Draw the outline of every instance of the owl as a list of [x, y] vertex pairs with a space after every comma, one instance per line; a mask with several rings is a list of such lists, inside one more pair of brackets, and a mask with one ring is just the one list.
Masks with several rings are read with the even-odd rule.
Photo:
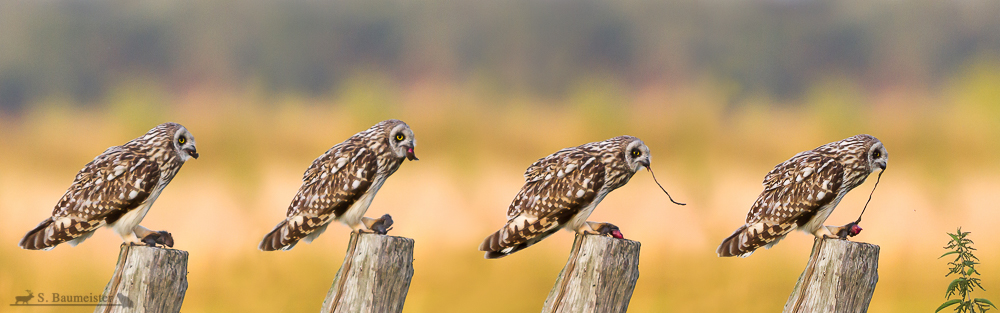
[[789, 233], [797, 229], [810, 233], [819, 238], [846, 238], [842, 233], [856, 234], [860, 229], [854, 223], [839, 227], [822, 225], [847, 193], [864, 182], [869, 175], [877, 170], [886, 170], [888, 158], [887, 150], [879, 140], [872, 136], [863, 134], [826, 144], [812, 150], [799, 153], [788, 160], [777, 165], [765, 177], [763, 183], [764, 190], [750, 209], [745, 224], [724, 240], [717, 250], [719, 257], [737, 256], [746, 257], [762, 246], [769, 248], [775, 245]]
[[509, 206], [506, 225], [485, 239], [479, 247], [479, 251], [485, 251], [485, 258], [490, 259], [500, 258], [529, 247], [561, 229], [566, 229], [579, 233], [609, 235], [622, 238], [619, 228], [609, 223], [588, 222], [588, 218], [596, 207], [610, 192], [626, 184], [634, 174], [642, 168], [650, 166], [650, 150], [640, 139], [630, 136], [620, 136], [603, 141], [590, 143], [575, 147], [563, 149], [533, 163], [525, 172], [526, 182]]
[[174, 123], [164, 123], [153, 128], [144, 135], [119, 146], [110, 147], [88, 164], [77, 174], [73, 183], [55, 206], [52, 215], [26, 234], [19, 244], [20, 248], [34, 250], [50, 250], [60, 243], [69, 242], [71, 246], [75, 246], [90, 237], [97, 228], [108, 225], [129, 244], [145, 244], [151, 246], [158, 244], [173, 247], [172, 235], [164, 231], [152, 231], [139, 224], [163, 190], [171, 181], [186, 161], [199, 156], [194, 137], [184, 126]]
[[416, 141], [413, 132], [406, 123], [394, 119], [381, 122], [364, 131], [358, 133], [331, 148], [316, 159], [303, 175], [303, 183], [287, 210], [287, 217], [265, 236], [258, 246], [262, 251], [289, 250], [302, 238], [309, 243], [323, 233], [331, 222], [336, 220], [352, 228], [356, 232], [372, 232], [385, 234], [392, 223], [391, 217], [387, 214], [377, 220], [363, 216], [385, 180], [395, 172], [404, 160], [418, 160], [414, 152]]

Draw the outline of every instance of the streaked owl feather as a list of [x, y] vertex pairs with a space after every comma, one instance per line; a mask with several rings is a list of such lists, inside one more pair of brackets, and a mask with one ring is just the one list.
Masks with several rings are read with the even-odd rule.
[[843, 140], [829, 143], [808, 151], [799, 153], [788, 160], [778, 165], [765, 176], [763, 183], [764, 190], [752, 206], [744, 224], [721, 243], [717, 250], [718, 256], [748, 256], [760, 247], [771, 247], [792, 231], [799, 229], [815, 234], [843, 196], [857, 186], [863, 183], [872, 169], [867, 158], [869, 150], [878, 148], [881, 153], [885, 151], [877, 139], [869, 135], [858, 135]]
[[639, 139], [629, 136], [621, 136], [607, 140], [564, 149], [538, 160], [528, 167], [524, 174], [526, 182], [508, 208], [506, 224], [483, 241], [478, 250], [486, 252], [486, 258], [499, 258], [524, 249], [540, 241], [564, 227], [579, 227], [579, 225], [570, 225], [580, 213], [584, 220], [607, 193], [625, 184], [633, 174], [622, 161], [624, 145]]
[[[397, 170], [403, 159], [393, 155], [388, 144], [387, 133], [395, 127], [406, 124], [398, 120], [388, 120], [379, 123], [364, 131], [358, 133], [343, 142], [337, 144], [315, 159], [303, 174], [303, 183], [287, 209], [286, 218], [264, 237], [258, 248], [265, 251], [288, 250], [294, 247], [302, 238], [308, 242], [320, 235], [333, 220], [342, 220], [352, 208], [359, 204], [363, 205], [356, 213], [360, 219], [371, 199], [381, 186], [385, 179]], [[357, 221], [345, 221], [349, 224]]]
[[349, 140], [334, 147], [316, 159], [303, 175], [303, 184], [287, 209], [287, 218], [270, 232], [262, 241], [259, 248], [265, 251], [291, 249], [298, 241], [323, 228], [337, 217], [342, 215], [369, 190], [377, 173], [377, 165], [374, 154], [356, 142]]
[[747, 216], [746, 224], [735, 232], [720, 245], [717, 252], [724, 256], [735, 255], [748, 255], [758, 248], [776, 242], [795, 229], [804, 225], [823, 207], [831, 203], [837, 196], [836, 192], [842, 185], [843, 169], [834, 159], [815, 153], [799, 154], [786, 162], [778, 165], [766, 177], [764, 181], [765, 189], [751, 208]]
[[172, 132], [183, 126], [172, 123], [165, 123], [151, 130], [145, 135], [120, 146], [110, 147], [87, 164], [76, 176], [73, 183], [55, 206], [51, 217], [43, 221], [26, 235], [19, 243], [21, 248], [48, 250], [63, 242], [77, 243], [88, 236], [99, 227], [114, 224], [125, 214], [138, 208], [148, 200], [151, 195], [166, 186], [183, 164], [170, 149]]

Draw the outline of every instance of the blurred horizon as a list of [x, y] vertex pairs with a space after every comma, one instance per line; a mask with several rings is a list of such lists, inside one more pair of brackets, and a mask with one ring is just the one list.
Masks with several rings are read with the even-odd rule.
[[[560, 149], [626, 134], [642, 138], [651, 149], [658, 180], [684, 207], [672, 205], [644, 171], [606, 198], [589, 220], [618, 224], [626, 238], [641, 241], [640, 274], [629, 312], [774, 312], [783, 306], [808, 258], [813, 236], [796, 231], [774, 248], [743, 259], [717, 258], [714, 248], [743, 222], [768, 170], [799, 152], [861, 133], [873, 134], [887, 146], [891, 164], [874, 194], [857, 240], [880, 245], [879, 279], [870, 312], [929, 312], [945, 301], [947, 260], [937, 259], [955, 228], [972, 231], [985, 289], [974, 296], [1000, 300], [1000, 194], [1000, 22], [998, 1], [825, 2], [821, 1], [546, 1], [482, 2], [288, 1], [255, 3], [217, 0], [165, 2], [91, 1], [0, 2], [0, 142], [7, 152], [0, 158], [0, 295], [7, 298], [25, 291], [72, 294], [101, 293], [114, 267], [121, 238], [104, 229], [76, 248], [63, 245], [46, 252], [20, 250], [15, 243], [48, 215], [79, 169], [109, 146], [120, 145], [167, 121], [183, 123], [196, 138], [201, 157], [186, 164], [143, 221], [144, 226], [173, 233], [177, 248], [190, 252], [186, 311], [310, 311], [318, 309], [344, 256], [350, 228], [335, 224], [312, 244], [300, 244], [290, 251], [266, 253], [256, 250], [258, 240], [282, 218], [307, 166], [328, 148], [382, 120], [396, 117], [410, 124], [418, 140], [418, 162], [405, 162], [381, 190], [366, 216], [392, 215], [396, 223], [390, 235], [415, 238], [415, 271], [404, 312], [518, 312], [538, 310], [566, 260], [573, 235], [563, 231], [530, 248], [499, 260], [483, 260], [477, 244], [503, 224], [507, 207], [523, 183], [523, 171], [533, 162]], [[840, 226], [856, 219], [875, 181], [872, 177], [843, 201], [825, 224]], [[65, 312], [67, 308], [32, 308], [33, 312]]]
[[1000, 5], [995, 1], [791, 1], [618, 1], [516, 1], [500, 3], [441, 0], [414, 2], [392, 1], [284, 1], [247, 4], [231, 0], [206, 1], [94, 1], [0, 2], [0, 88], [0, 110], [15, 112], [49, 97], [68, 98], [79, 104], [98, 105], [120, 89], [147, 84], [168, 96], [201, 89], [256, 92], [266, 96], [289, 94], [315, 98], [344, 92], [360, 82], [399, 88], [430, 80], [497, 95], [530, 95], [551, 99], [563, 98], [594, 80], [610, 83], [627, 91], [709, 81], [742, 99], [757, 96], [775, 98], [780, 106], [807, 96], [816, 85], [844, 79], [864, 94], [896, 89], [941, 89], [968, 67], [995, 66], [1000, 55]]

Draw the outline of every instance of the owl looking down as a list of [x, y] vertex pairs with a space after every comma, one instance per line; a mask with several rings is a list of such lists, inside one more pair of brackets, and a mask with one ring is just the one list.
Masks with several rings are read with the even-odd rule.
[[777, 165], [765, 177], [763, 183], [764, 190], [750, 209], [745, 224], [724, 240], [717, 250], [719, 257], [739, 256], [746, 257], [762, 246], [769, 248], [775, 245], [789, 233], [797, 229], [813, 234], [817, 238], [845, 238], [844, 233], [853, 235], [861, 230], [853, 223], [839, 227], [822, 225], [844, 196], [850, 191], [863, 183], [870, 174], [887, 168], [888, 152], [881, 142], [873, 136], [863, 134], [826, 144], [812, 150], [802, 152]]
[[564, 149], [534, 162], [524, 173], [526, 182], [509, 206], [506, 225], [485, 239], [479, 247], [479, 251], [485, 251], [485, 259], [500, 258], [529, 247], [561, 229], [567, 229], [578, 233], [608, 235], [621, 238], [621, 233], [617, 227], [609, 223], [588, 222], [588, 218], [596, 207], [610, 192], [625, 185], [635, 173], [644, 167], [650, 168], [650, 150], [640, 139], [630, 136], [620, 136], [606, 140]]
[[294, 247], [298, 241], [303, 239], [309, 243], [323, 233], [332, 221], [338, 221], [350, 227], [356, 232], [373, 232], [385, 235], [392, 223], [391, 217], [387, 214], [376, 220], [363, 216], [385, 180], [395, 172], [404, 160], [418, 160], [414, 152], [416, 141], [413, 132], [406, 123], [394, 119], [381, 122], [364, 131], [358, 133], [331, 148], [316, 159], [303, 175], [303, 183], [287, 210], [287, 217], [265, 236], [259, 245], [259, 249], [265, 251], [288, 250]]
[[139, 224], [163, 190], [171, 181], [186, 161], [199, 156], [193, 135], [183, 126], [175, 123], [164, 123], [153, 128], [144, 135], [119, 146], [110, 147], [88, 164], [77, 174], [73, 183], [56, 205], [52, 215], [26, 234], [19, 244], [20, 248], [34, 250], [49, 250], [66, 241], [75, 246], [90, 237], [97, 228], [108, 225], [129, 244], [164, 245], [173, 247], [172, 235], [164, 231], [152, 231]]

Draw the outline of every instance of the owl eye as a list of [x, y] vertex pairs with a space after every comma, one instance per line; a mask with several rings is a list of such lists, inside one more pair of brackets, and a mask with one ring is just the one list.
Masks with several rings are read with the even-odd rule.
[[881, 152], [879, 150], [875, 150], [872, 154], [872, 158], [875, 159], [877, 159], [881, 157]]
[[634, 150], [630, 153], [634, 156], [637, 157], [641, 155], [641, 152], [638, 150]]
[[186, 142], [186, 138], [184, 137], [179, 137], [178, 139], [178, 143], [180, 144], [184, 144]]
[[402, 134], [398, 134], [395, 136], [395, 140], [398, 141], [403, 141], [405, 138], [406, 137]]

